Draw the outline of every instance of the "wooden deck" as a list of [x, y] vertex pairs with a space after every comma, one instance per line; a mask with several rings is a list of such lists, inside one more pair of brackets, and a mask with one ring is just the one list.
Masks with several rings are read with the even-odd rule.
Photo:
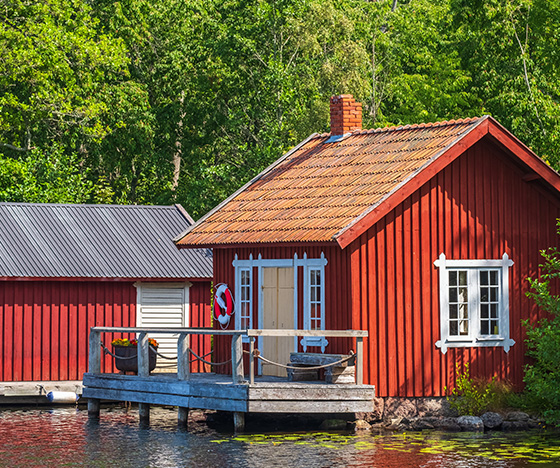
[[[178, 406], [180, 424], [186, 424], [189, 409], [203, 409], [228, 411], [233, 413], [235, 430], [243, 430], [245, 413], [348, 413], [373, 411], [374, 386], [363, 385], [362, 354], [362, 341], [368, 332], [359, 330], [222, 330], [189, 328], [91, 327], [89, 341], [89, 372], [83, 375], [83, 396], [88, 399], [88, 412], [92, 417], [100, 415], [100, 400], [139, 402], [140, 419], [149, 420], [149, 406], [153, 404]], [[289, 382], [286, 377], [255, 376], [255, 362], [261, 356], [254, 348], [255, 338], [261, 336], [324, 336], [356, 338], [356, 352], [348, 355], [355, 364], [355, 383], [329, 384], [322, 381]], [[189, 346], [190, 335], [231, 335], [231, 341], [231, 375], [189, 372], [192, 352]], [[108, 374], [100, 372], [101, 352], [100, 334], [114, 332], [136, 333], [138, 337], [137, 363], [138, 375]], [[149, 373], [149, 356], [148, 333], [168, 333], [178, 335], [177, 346], [177, 373]], [[244, 378], [242, 337], [249, 339], [249, 377]]]
[[176, 374], [164, 373], [141, 377], [133, 375], [85, 373], [83, 381], [83, 397], [101, 400], [112, 400], [176, 406], [185, 408], [219, 410], [243, 413], [345, 413], [373, 411], [374, 387], [369, 385], [337, 384], [327, 384], [321, 381], [303, 382], [287, 382], [286, 378], [272, 377], [255, 377], [255, 384], [233, 384], [230, 375], [208, 374], [191, 374], [189, 380], [178, 380]]

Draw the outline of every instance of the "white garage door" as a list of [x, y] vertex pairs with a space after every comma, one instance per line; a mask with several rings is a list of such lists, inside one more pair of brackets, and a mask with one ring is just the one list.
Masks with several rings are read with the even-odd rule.
[[[189, 326], [189, 289], [190, 283], [137, 283], [137, 326], [150, 327], [180, 328]], [[173, 335], [153, 333], [148, 336], [157, 340], [159, 344], [158, 352], [165, 356], [176, 357], [177, 351], [177, 337]], [[176, 359], [170, 360], [158, 357], [157, 371], [177, 372]]]

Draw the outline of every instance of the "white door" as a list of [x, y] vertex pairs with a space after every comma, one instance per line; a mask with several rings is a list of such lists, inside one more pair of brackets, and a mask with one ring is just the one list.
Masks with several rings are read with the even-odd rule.
[[[263, 271], [263, 329], [294, 329], [294, 268], [279, 268], [265, 267]], [[293, 350], [294, 342], [293, 337], [263, 337], [263, 356], [272, 361], [285, 365], [290, 362], [290, 354]], [[287, 376], [286, 369], [262, 362], [262, 375]]]
[[[189, 309], [188, 304], [189, 283], [137, 283], [137, 326], [148, 327], [180, 328], [189, 326], [188, 313]], [[177, 337], [169, 334], [157, 334], [153, 333], [148, 336], [157, 340], [159, 344], [158, 352], [164, 356], [175, 358], [171, 360], [158, 357], [156, 370], [160, 371], [177, 372], [177, 366], [176, 357], [177, 353]]]

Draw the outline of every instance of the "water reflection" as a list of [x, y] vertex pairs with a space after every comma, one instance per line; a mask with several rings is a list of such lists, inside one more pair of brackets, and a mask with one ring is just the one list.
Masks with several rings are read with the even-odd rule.
[[175, 411], [158, 408], [152, 408], [150, 427], [141, 427], [138, 422], [138, 412], [121, 409], [102, 410], [100, 420], [88, 420], [87, 410], [63, 409], [24, 409], [0, 411], [0, 467], [24, 466], [29, 467], [81, 466], [94, 467], [270, 467], [336, 467], [413, 468], [418, 467], [467, 468], [518, 468], [530, 466], [536, 463], [552, 467], [560, 466], [560, 436], [556, 434], [492, 434], [488, 435], [427, 433], [378, 436], [355, 436], [331, 433], [256, 434], [238, 436], [214, 434], [195, 434], [177, 429], [177, 415]]

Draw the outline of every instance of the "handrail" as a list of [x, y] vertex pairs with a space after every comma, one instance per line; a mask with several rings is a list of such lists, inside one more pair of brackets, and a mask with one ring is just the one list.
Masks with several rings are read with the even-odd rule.
[[189, 362], [189, 349], [190, 335], [232, 335], [232, 377], [234, 385], [245, 383], [244, 379], [242, 337], [248, 337], [250, 346], [250, 384], [254, 383], [254, 360], [253, 351], [256, 337], [293, 337], [318, 336], [356, 338], [355, 364], [356, 368], [356, 383], [361, 385], [363, 381], [362, 357], [363, 353], [363, 338], [368, 337], [368, 332], [364, 330], [320, 330], [270, 329], [224, 330], [209, 328], [188, 328], [130, 327], [101, 327], [97, 326], [90, 329], [89, 344], [89, 373], [99, 373], [101, 368], [101, 333], [138, 333], [138, 375], [142, 377], [149, 377], [149, 358], [148, 333], [179, 335], [177, 346], [177, 360], [178, 380], [188, 380], [190, 375]]

